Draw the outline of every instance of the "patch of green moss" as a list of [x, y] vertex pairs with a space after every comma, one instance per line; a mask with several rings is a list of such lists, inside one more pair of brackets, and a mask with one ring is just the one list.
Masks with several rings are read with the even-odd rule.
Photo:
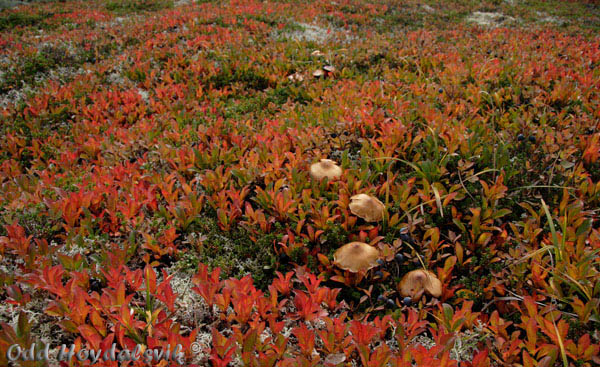
[[19, 12], [15, 12], [13, 13], [9, 13], [5, 15], [0, 15], [0, 31], [11, 30], [18, 27], [31, 27], [35, 26], [46, 29], [51, 27], [48, 23], [45, 23], [45, 20], [51, 17], [53, 14], [41, 12], [36, 14], [30, 14]]
[[34, 84], [36, 75], [46, 72], [59, 66], [71, 66], [80, 64], [82, 62], [77, 58], [69, 54], [66, 48], [61, 46], [46, 46], [34, 54], [23, 57], [15, 63], [15, 68], [7, 72], [4, 76], [3, 80], [0, 84], [0, 93], [5, 93], [14, 88], [18, 88], [23, 84]]
[[324, 231], [323, 236], [325, 240], [324, 246], [326, 247], [324, 253], [332, 254], [335, 250], [343, 245], [348, 242], [348, 237], [349, 233], [339, 224], [333, 224]]
[[167, 8], [173, 8], [173, 1], [169, 0], [111, 0], [105, 5], [106, 9], [114, 12], [121, 13], [133, 12], [148, 11], [155, 11]]
[[244, 86], [245, 88], [255, 90], [264, 90], [270, 87], [274, 87], [274, 84], [265, 76], [259, 71], [255, 69], [247, 67], [243, 67], [232, 69], [225, 67], [216, 74], [210, 77], [207, 82], [217, 89], [221, 89], [232, 85], [238, 83]]
[[309, 104], [312, 100], [304, 87], [292, 85], [282, 85], [274, 88], [270, 88], [263, 92], [248, 94], [250, 95], [239, 95], [235, 97], [226, 99], [227, 106], [224, 112], [226, 119], [234, 119], [251, 114], [256, 117], [260, 116], [271, 115], [279, 111], [280, 107], [288, 102], [304, 105]]
[[291, 250], [289, 254], [289, 257], [293, 263], [301, 264], [304, 260], [303, 260], [305, 252], [305, 248], [303, 247], [296, 247]]
[[274, 233], [258, 236], [253, 240], [249, 231], [237, 225], [229, 231], [224, 231], [220, 229], [215, 219], [208, 217], [201, 217], [192, 224], [187, 231], [198, 232], [205, 236], [203, 244], [198, 251], [191, 250], [190, 257], [211, 267], [221, 267], [223, 277], [242, 277], [248, 274], [252, 276], [255, 285], [261, 289], [266, 289], [276, 269], [276, 258], [273, 248], [273, 243], [281, 239]]
[[193, 271], [197, 269], [200, 262], [199, 258], [198, 257], [194, 252], [189, 251], [184, 253], [183, 254], [177, 263], [177, 268], [179, 268], [188, 271]]
[[[474, 302], [474, 307], [477, 308], [482, 307], [485, 302], [484, 293], [484, 289], [488, 284], [492, 277], [491, 272], [498, 272], [502, 270], [503, 264], [499, 262], [490, 262], [495, 257], [487, 247], [486, 249], [477, 249], [471, 257], [471, 261], [469, 265], [461, 270], [462, 275], [456, 283], [464, 286], [464, 288], [473, 292], [473, 295], [468, 298]], [[479, 271], [473, 271], [473, 267], [476, 267], [479, 266]]]

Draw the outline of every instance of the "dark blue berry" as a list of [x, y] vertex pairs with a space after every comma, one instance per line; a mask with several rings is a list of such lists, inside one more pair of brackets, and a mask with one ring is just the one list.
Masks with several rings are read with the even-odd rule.
[[289, 262], [292, 259], [284, 252], [282, 252], [279, 257], [280, 258], [280, 262], [285, 263]]
[[411, 297], [407, 297], [409, 296], [405, 297], [404, 297], [402, 301], [405, 306], [410, 306], [412, 303], [412, 301]]
[[379, 295], [377, 299], [378, 302], [383, 303], [387, 302], [387, 298], [383, 295]]
[[384, 261], [382, 259], [378, 259], [377, 262], [380, 266], [383, 265], [384, 265]]
[[398, 263], [402, 263], [404, 260], [404, 256], [401, 254], [399, 253], [395, 255], [395, 259]]
[[443, 93], [443, 89], [441, 87], [438, 91], [440, 94]]
[[386, 304], [387, 307], [392, 308], [396, 307], [396, 305], [395, 301], [391, 299], [387, 299]]
[[525, 140], [525, 136], [522, 134], [518, 134], [517, 139], [520, 142]]
[[337, 138], [338, 134], [336, 133], [332, 133], [330, 134], [331, 138]]
[[528, 138], [529, 142], [534, 143], [536, 142], [536, 140], [535, 136], [529, 136]]
[[382, 278], [383, 276], [383, 272], [381, 271], [376, 271], [375, 273], [375, 277], [377, 277]]
[[409, 243], [409, 244], [414, 245], [414, 241], [409, 234], [401, 233], [400, 236], [399, 236], [403, 243], [404, 242]]
[[102, 284], [100, 280], [95, 278], [91, 278], [89, 282], [90, 290], [93, 291], [100, 292], [100, 291], [102, 288]]

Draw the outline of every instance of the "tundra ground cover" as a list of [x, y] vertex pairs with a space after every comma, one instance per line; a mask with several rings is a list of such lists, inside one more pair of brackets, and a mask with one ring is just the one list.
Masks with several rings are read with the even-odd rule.
[[[538, 365], [589, 366], [600, 363], [600, 297], [598, 209], [600, 205], [600, 67], [599, 8], [588, 1], [511, 2], [346, 0], [338, 1], [201, 1], [114, 0], [45, 2], [8, 9], [0, 12], [0, 270], [1, 298], [0, 365], [5, 365], [8, 346], [45, 342], [106, 350], [114, 342], [121, 348], [142, 344], [150, 348], [183, 344], [189, 364], [268, 366], [439, 366]], [[335, 250], [353, 240], [379, 247], [384, 263], [358, 278], [332, 265]], [[404, 303], [397, 286], [404, 274], [424, 266], [438, 277], [444, 287], [440, 297]], [[350, 213], [350, 197], [364, 192], [386, 203], [387, 217], [381, 223], [367, 223]], [[311, 180], [308, 166], [326, 157], [343, 167], [342, 177], [325, 183]], [[312, 73], [333, 65], [317, 79]]]

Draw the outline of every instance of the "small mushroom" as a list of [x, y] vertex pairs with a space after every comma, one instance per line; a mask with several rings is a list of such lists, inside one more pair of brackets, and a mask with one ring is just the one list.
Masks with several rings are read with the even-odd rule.
[[324, 70], [320, 69], [318, 69], [313, 72], [313, 76], [316, 78], [319, 78], [325, 75], [325, 74]]
[[323, 67], [323, 70], [327, 72], [328, 73], [333, 73], [337, 70], [336, 69], [334, 66], [330, 65], [327, 65]]
[[398, 287], [400, 294], [404, 297], [410, 297], [414, 300], [419, 300], [423, 293], [426, 293], [437, 298], [441, 296], [442, 292], [442, 284], [435, 274], [427, 270], [419, 269], [418, 270], [414, 270], [404, 275], [400, 282]]
[[324, 56], [324, 52], [323, 54], [320, 50], [315, 50], [310, 54], [315, 57], [320, 57]]
[[355, 215], [369, 222], [377, 222], [383, 219], [385, 209], [385, 205], [378, 199], [372, 196], [365, 194], [359, 194], [351, 197], [351, 201], [349, 205], [350, 211]]
[[337, 165], [334, 161], [327, 159], [321, 159], [320, 162], [312, 164], [309, 171], [312, 178], [316, 180], [320, 180], [326, 178], [329, 180], [335, 179], [340, 177], [342, 173], [342, 168]]
[[334, 264], [344, 270], [347, 270], [354, 273], [361, 271], [366, 271], [378, 265], [377, 261], [379, 257], [379, 253], [378, 249], [368, 244], [361, 242], [351, 242], [337, 249], [334, 255]]

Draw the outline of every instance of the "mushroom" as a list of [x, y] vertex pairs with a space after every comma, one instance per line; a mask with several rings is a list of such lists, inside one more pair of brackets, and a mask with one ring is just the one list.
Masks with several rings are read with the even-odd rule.
[[322, 69], [318, 69], [314, 71], [313, 74], [314, 77], [317, 78], [321, 77], [325, 75], [325, 73]]
[[329, 180], [339, 178], [342, 173], [342, 168], [337, 165], [334, 161], [327, 159], [321, 159], [320, 162], [312, 164], [310, 167], [310, 175], [313, 179], [318, 180], [325, 178]]
[[375, 197], [369, 195], [363, 194], [359, 194], [351, 197], [351, 201], [349, 205], [350, 211], [355, 215], [369, 222], [375, 222], [379, 221], [383, 219], [385, 209], [385, 205], [381, 201]]
[[442, 284], [435, 274], [427, 270], [421, 269], [417, 269], [405, 274], [401, 280], [398, 287], [400, 294], [404, 297], [410, 297], [414, 300], [419, 300], [424, 292], [436, 298], [440, 297], [442, 292]]
[[330, 65], [327, 65], [323, 67], [323, 70], [327, 72], [328, 73], [333, 73], [337, 70], [336, 69], [334, 66]]
[[354, 273], [361, 271], [366, 271], [374, 267], [378, 266], [379, 250], [371, 245], [361, 242], [351, 242], [337, 249], [334, 254], [334, 264], [344, 270], [347, 270]]

